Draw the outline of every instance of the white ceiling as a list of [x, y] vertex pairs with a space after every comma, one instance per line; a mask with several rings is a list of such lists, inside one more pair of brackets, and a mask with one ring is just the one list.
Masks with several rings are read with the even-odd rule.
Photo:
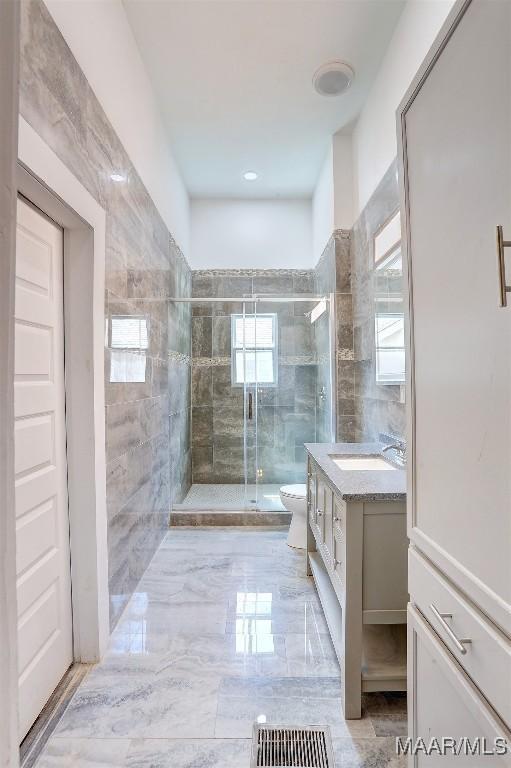
[[[332, 134], [353, 124], [366, 98], [404, 4], [404, 0], [122, 0], [141, 54], [153, 84], [174, 152], [191, 197], [309, 197], [312, 193]], [[325, 99], [312, 90], [312, 75], [319, 66], [331, 58], [344, 59], [355, 69], [355, 80], [349, 92], [335, 99]], [[248, 169], [257, 171], [261, 178], [249, 184], [241, 176]]]

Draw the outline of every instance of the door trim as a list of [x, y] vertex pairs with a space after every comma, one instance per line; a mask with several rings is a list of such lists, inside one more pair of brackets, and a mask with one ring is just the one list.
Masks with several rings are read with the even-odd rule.
[[106, 649], [109, 636], [109, 610], [104, 403], [104, 316], [105, 248], [106, 215], [104, 210], [27, 122], [20, 116], [18, 155], [17, 191], [64, 229], [64, 299], [66, 418], [72, 592], [73, 648], [75, 662], [98, 662]]

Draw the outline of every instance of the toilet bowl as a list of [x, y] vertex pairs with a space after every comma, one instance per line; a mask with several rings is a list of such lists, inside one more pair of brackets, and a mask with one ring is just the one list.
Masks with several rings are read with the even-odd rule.
[[306, 484], [293, 484], [280, 487], [280, 498], [282, 503], [286, 510], [292, 513], [292, 518], [287, 539], [287, 544], [292, 547], [305, 549], [307, 540], [307, 517], [306, 488]]

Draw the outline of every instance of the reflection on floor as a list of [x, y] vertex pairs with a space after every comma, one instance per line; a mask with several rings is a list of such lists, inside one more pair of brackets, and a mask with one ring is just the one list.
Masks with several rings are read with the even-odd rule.
[[184, 529], [171, 530], [155, 555], [112, 636], [108, 653], [103, 662], [91, 671], [79, 689], [37, 764], [39, 768], [122, 768], [249, 768], [252, 725], [255, 720], [284, 724], [329, 724], [333, 735], [337, 768], [405, 768], [405, 758], [395, 756], [395, 735], [406, 734], [405, 698], [401, 695], [367, 694], [363, 720], [346, 722], [342, 715], [340, 700], [340, 672], [312, 582], [304, 574], [304, 554], [287, 547], [283, 530], [235, 528]]
[[231, 510], [240, 511], [245, 509], [267, 511], [281, 511], [285, 509], [280, 500], [279, 492], [280, 486], [276, 484], [250, 484], [246, 486], [242, 484], [197, 484], [193, 483], [187, 495], [181, 504], [174, 504], [174, 510]]

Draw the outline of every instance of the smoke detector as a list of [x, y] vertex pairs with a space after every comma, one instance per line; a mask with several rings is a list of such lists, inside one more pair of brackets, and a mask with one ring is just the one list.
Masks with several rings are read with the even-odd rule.
[[322, 65], [315, 73], [313, 77], [313, 84], [315, 89], [320, 95], [328, 97], [335, 97], [341, 95], [347, 91], [351, 84], [354, 77], [354, 70], [347, 63], [337, 60], [332, 60]]

